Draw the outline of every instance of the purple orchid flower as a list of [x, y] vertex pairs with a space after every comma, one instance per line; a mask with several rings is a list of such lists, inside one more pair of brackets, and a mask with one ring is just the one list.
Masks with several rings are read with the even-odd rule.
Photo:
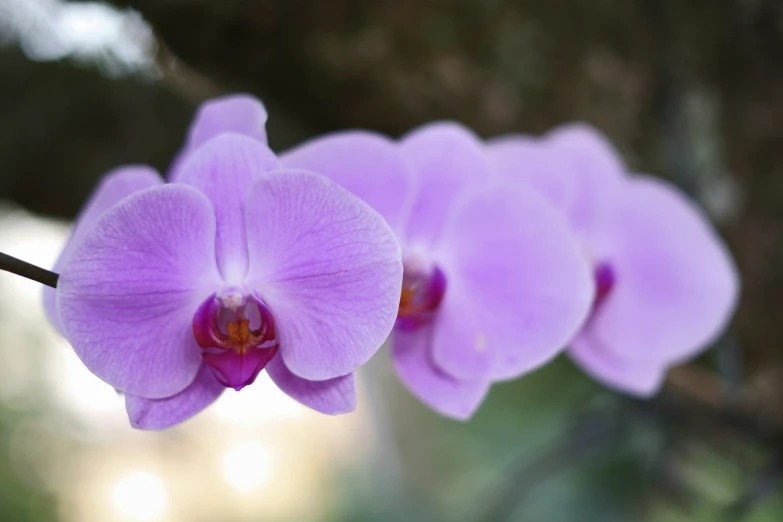
[[503, 184], [493, 173], [481, 141], [467, 129], [453, 123], [436, 123], [417, 129], [396, 142], [374, 133], [361, 131], [341, 132], [315, 139], [280, 156], [283, 165], [290, 168], [315, 168], [360, 197], [384, 216], [403, 246], [404, 273], [397, 320], [392, 337], [392, 357], [399, 377], [415, 396], [443, 415], [465, 420], [474, 413], [494, 381], [514, 378], [541, 366], [560, 352], [587, 316], [593, 296], [592, 279], [565, 219], [535, 191]]
[[582, 243], [586, 258], [594, 273], [597, 290], [590, 319], [570, 346], [570, 356], [590, 374], [611, 387], [640, 396], [652, 396], [661, 386], [669, 367], [688, 360], [710, 345], [726, 326], [735, 309], [739, 291], [737, 271], [728, 251], [702, 211], [674, 186], [657, 178], [627, 174], [619, 156], [605, 138], [588, 126], [575, 124], [560, 128], [542, 139], [520, 136], [506, 136], [493, 141], [489, 147], [495, 166], [508, 177], [535, 187], [563, 211]]
[[378, 350], [394, 326], [402, 277], [401, 251], [392, 231], [377, 212], [326, 177], [306, 170], [283, 169], [267, 146], [263, 126], [267, 115], [259, 101], [246, 96], [231, 96], [204, 104], [190, 132], [188, 142], [172, 170], [175, 183], [165, 183], [157, 173], [146, 167], [133, 166], [117, 169], [105, 177], [77, 220], [73, 234], [55, 266], [61, 274], [57, 290], [45, 295], [47, 313], [91, 372], [126, 395], [127, 410], [133, 427], [159, 430], [186, 420], [212, 403], [226, 387], [238, 390], [252, 383], [263, 368], [283, 391], [306, 406], [331, 415], [354, 410], [356, 397], [354, 371]]

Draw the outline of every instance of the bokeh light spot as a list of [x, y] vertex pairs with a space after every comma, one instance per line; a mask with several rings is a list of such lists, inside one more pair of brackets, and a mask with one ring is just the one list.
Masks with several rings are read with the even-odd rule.
[[112, 502], [118, 514], [128, 519], [140, 521], [151, 521], [161, 518], [166, 508], [167, 498], [166, 491], [162, 481], [155, 475], [145, 472], [135, 472], [119, 480], [115, 485], [112, 492]]
[[259, 442], [247, 442], [237, 444], [226, 450], [222, 457], [221, 464], [223, 475], [227, 482], [242, 493], [258, 489], [266, 485], [271, 477], [272, 466], [268, 451]]

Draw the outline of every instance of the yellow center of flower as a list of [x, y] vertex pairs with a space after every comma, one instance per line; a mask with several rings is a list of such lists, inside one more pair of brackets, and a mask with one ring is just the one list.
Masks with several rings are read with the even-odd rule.
[[227, 330], [230, 342], [236, 346], [241, 351], [245, 348], [250, 337], [249, 319], [245, 319], [234, 322], [227, 322]]

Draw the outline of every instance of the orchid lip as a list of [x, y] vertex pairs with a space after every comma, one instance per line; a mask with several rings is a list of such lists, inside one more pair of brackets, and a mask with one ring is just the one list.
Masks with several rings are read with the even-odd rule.
[[234, 289], [230, 289], [218, 295], [213, 294], [205, 300], [194, 315], [193, 322], [193, 330], [196, 341], [202, 350], [202, 358], [212, 371], [217, 380], [225, 386], [239, 390], [252, 383], [277, 352], [278, 348], [274, 318], [260, 298]]
[[401, 329], [408, 330], [415, 329], [431, 321], [434, 317], [446, 291], [447, 283], [446, 276], [440, 268], [434, 265], [428, 269], [424, 269], [421, 264], [414, 261], [405, 263], [399, 309], [395, 326]]

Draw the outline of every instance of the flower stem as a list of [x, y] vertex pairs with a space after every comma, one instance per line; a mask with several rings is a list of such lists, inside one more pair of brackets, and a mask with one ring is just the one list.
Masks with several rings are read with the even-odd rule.
[[0, 252], [0, 270], [6, 271], [26, 278], [56, 289], [59, 276], [58, 274], [44, 269], [21, 260]]

